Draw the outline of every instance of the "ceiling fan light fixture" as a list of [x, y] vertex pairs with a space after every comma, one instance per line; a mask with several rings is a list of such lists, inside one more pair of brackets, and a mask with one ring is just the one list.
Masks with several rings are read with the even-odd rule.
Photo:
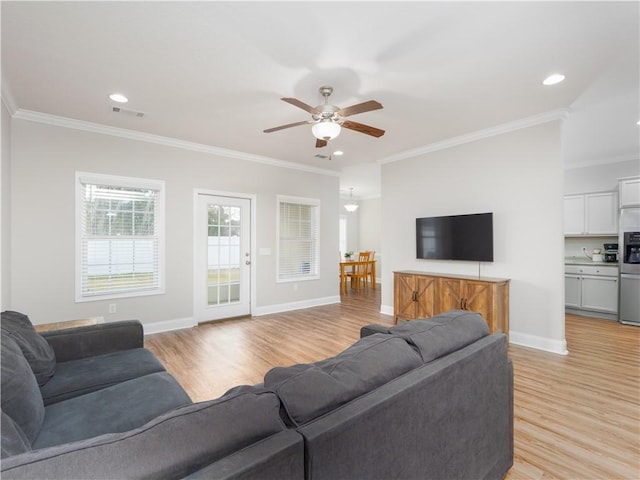
[[330, 140], [336, 138], [340, 134], [341, 128], [339, 124], [329, 120], [324, 120], [314, 124], [312, 127], [312, 132], [314, 136], [318, 139], [323, 140]]

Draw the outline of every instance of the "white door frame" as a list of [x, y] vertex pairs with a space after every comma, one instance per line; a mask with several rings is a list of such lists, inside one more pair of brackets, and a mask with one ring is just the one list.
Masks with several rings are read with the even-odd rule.
[[250, 314], [252, 314], [256, 306], [256, 205], [256, 195], [252, 194], [233, 192], [196, 188], [195, 187], [193, 197], [193, 259], [192, 263], [193, 271], [193, 317], [198, 323], [197, 312], [199, 307], [198, 303], [199, 297], [196, 290], [199, 280], [198, 275], [199, 261], [198, 254], [198, 200], [200, 195], [219, 196], [249, 200], [250, 204], [250, 256], [251, 260], [250, 269]]

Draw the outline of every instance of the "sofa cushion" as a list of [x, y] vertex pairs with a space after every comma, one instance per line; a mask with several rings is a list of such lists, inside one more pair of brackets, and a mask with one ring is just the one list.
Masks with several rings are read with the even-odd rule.
[[403, 339], [383, 334], [377, 334], [363, 338], [337, 356], [313, 364], [297, 365], [290, 367], [277, 367], [266, 373], [264, 380], [265, 387], [274, 390], [279, 396], [290, 421], [298, 426], [326, 413], [421, 365], [420, 357]]
[[11, 335], [22, 351], [36, 377], [38, 384], [42, 385], [46, 383], [54, 373], [56, 362], [54, 351], [47, 341], [43, 337], [37, 333], [28, 316], [18, 312], [12, 311], [6, 311], [1, 313], [1, 326], [2, 330]]
[[389, 333], [403, 338], [417, 349], [425, 363], [460, 349], [489, 334], [488, 326], [482, 316], [478, 313], [462, 310], [453, 310], [427, 319], [412, 320], [390, 328]]
[[[158, 480], [182, 478], [205, 467], [214, 462], [272, 435], [286, 431], [278, 414], [280, 402], [274, 393], [257, 391], [228, 394], [218, 399], [178, 408], [159, 416], [141, 427], [127, 432], [106, 435], [8, 458], [2, 465], [2, 474], [8, 478], [87, 479], [148, 478]], [[290, 478], [276, 476], [272, 478]]]
[[10, 417], [21, 430], [30, 444], [35, 439], [42, 425], [44, 417], [44, 405], [35, 376], [23, 354], [20, 348], [10, 335], [2, 329], [1, 340], [1, 352], [0, 356], [1, 370], [1, 410]]
[[110, 387], [49, 405], [45, 409], [44, 421], [40, 433], [32, 444], [33, 448], [37, 449], [85, 439], [108, 433], [122, 432], [139, 427], [159, 415], [179, 406], [191, 404], [190, 398], [172, 376], [165, 372], [159, 372], [123, 382]]
[[165, 371], [165, 369], [155, 356], [149, 350], [142, 348], [135, 348], [81, 359], [57, 363], [55, 376], [41, 388], [44, 404], [47, 405], [105, 388], [118, 383], [153, 373]]
[[0, 432], [1, 434], [1, 459], [14, 455], [32, 450], [30, 444], [24, 433], [11, 417], [1, 410]]

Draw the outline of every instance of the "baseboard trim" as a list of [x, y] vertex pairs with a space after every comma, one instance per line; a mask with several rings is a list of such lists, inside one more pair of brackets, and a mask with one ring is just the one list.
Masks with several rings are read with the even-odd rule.
[[380, 313], [383, 314], [394, 316], [394, 309], [393, 305], [381, 305]]
[[158, 322], [147, 323], [143, 324], [144, 334], [146, 335], [171, 331], [194, 327], [197, 326], [197, 323], [193, 317], [188, 317], [186, 318], [176, 319]]
[[561, 355], [567, 355], [568, 353], [566, 339], [560, 340], [556, 340], [544, 337], [513, 331], [509, 331], [509, 343], [516, 345], [528, 347]]
[[252, 312], [252, 316], [260, 316], [269, 314], [278, 313], [313, 307], [326, 305], [340, 303], [340, 296], [335, 296], [323, 297], [301, 301], [270, 305], [261, 307], [256, 307]]

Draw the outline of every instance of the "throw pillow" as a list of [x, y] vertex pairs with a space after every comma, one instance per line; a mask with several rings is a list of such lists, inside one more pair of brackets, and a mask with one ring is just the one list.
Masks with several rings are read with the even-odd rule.
[[54, 375], [56, 362], [55, 354], [51, 346], [46, 339], [37, 333], [28, 316], [18, 312], [10, 311], [6, 311], [1, 313], [1, 326], [2, 330], [11, 336], [21, 349], [31, 368], [37, 379], [38, 385], [42, 386]]
[[44, 418], [44, 406], [42, 397], [34, 375], [20, 348], [12, 338], [2, 330], [1, 335], [1, 348], [0, 357], [1, 369], [0, 384], [1, 394], [0, 402], [2, 411], [11, 418], [24, 434], [27, 440], [32, 444], [41, 428]]
[[3, 459], [10, 456], [26, 452], [31, 450], [31, 448], [28, 440], [18, 425], [3, 411], [1, 411], [1, 420], [0, 424], [1, 440], [1, 458]]

